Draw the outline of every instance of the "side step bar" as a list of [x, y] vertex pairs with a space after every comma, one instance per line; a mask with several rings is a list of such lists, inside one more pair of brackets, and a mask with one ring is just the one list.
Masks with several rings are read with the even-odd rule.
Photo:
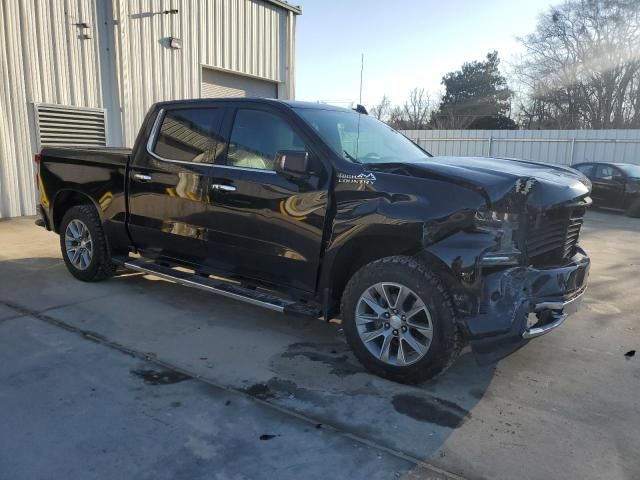
[[314, 318], [318, 318], [322, 314], [319, 310], [303, 303], [278, 297], [274, 295], [246, 288], [219, 280], [189, 272], [181, 271], [149, 261], [124, 257], [114, 257], [112, 262], [127, 269], [148, 274], [186, 286], [202, 290], [278, 312]]

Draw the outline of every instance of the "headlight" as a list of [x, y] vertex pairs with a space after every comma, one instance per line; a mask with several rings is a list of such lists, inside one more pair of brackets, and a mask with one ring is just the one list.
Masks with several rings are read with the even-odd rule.
[[589, 189], [590, 192], [592, 189], [592, 183], [589, 178], [583, 175], [579, 178], [579, 181]]
[[495, 249], [484, 253], [479, 260], [482, 266], [499, 266], [518, 265], [520, 262], [520, 253], [515, 246], [513, 240], [514, 233], [518, 228], [518, 214], [503, 212], [492, 210], [478, 210], [475, 215], [474, 220], [475, 228], [480, 231], [496, 233], [497, 244]]
[[494, 230], [506, 228], [511, 230], [517, 222], [519, 216], [516, 214], [491, 210], [478, 210], [475, 215], [474, 222], [477, 229], [484, 230]]

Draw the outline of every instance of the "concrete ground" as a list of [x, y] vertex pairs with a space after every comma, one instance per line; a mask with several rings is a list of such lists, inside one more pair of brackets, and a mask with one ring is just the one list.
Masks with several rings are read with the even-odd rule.
[[478, 367], [468, 353], [443, 377], [415, 388], [394, 384], [366, 373], [347, 349], [338, 325], [284, 316], [146, 276], [130, 273], [99, 284], [82, 284], [68, 274], [60, 258], [57, 236], [33, 225], [33, 219], [0, 221], [0, 479], [212, 478], [217, 479], [266, 478], [363, 478], [640, 479], [640, 356], [625, 358], [626, 351], [640, 349], [640, 296], [638, 292], [640, 220], [592, 210], [587, 217], [581, 241], [593, 260], [590, 283], [583, 309], [558, 330], [533, 342], [493, 367]]

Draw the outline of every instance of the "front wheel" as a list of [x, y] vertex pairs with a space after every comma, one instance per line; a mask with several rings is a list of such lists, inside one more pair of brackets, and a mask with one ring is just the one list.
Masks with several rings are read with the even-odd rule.
[[104, 280], [114, 275], [115, 267], [111, 260], [108, 242], [99, 217], [94, 207], [90, 205], [79, 205], [71, 208], [65, 213], [60, 226], [60, 244], [63, 258], [67, 268], [72, 275], [80, 280], [89, 282]]
[[402, 383], [416, 383], [435, 377], [443, 372], [455, 361], [462, 347], [460, 333], [455, 322], [455, 315], [451, 299], [441, 282], [426, 266], [414, 257], [396, 256], [381, 259], [364, 266], [350, 280], [343, 295], [342, 304], [343, 326], [347, 340], [358, 359], [373, 373]]

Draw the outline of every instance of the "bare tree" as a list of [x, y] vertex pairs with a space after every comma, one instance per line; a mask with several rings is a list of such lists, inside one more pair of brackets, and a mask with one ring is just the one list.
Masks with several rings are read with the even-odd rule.
[[397, 106], [393, 106], [390, 110], [388, 118], [386, 123], [391, 127], [398, 130], [407, 128], [407, 124], [406, 115], [403, 107]]
[[382, 98], [379, 103], [372, 108], [370, 114], [377, 119], [382, 121], [386, 121], [391, 111], [391, 102], [388, 96], [385, 94]]
[[435, 108], [439, 103], [439, 97], [435, 99], [422, 88], [415, 88], [410, 91], [408, 100], [401, 106], [398, 105], [392, 106], [390, 99], [385, 95], [378, 104], [371, 109], [371, 115], [383, 121], [393, 128], [400, 130], [416, 129], [416, 130], [429, 128], [429, 120]]
[[406, 123], [406, 129], [419, 130], [424, 129], [427, 127], [430, 115], [434, 109], [434, 103], [428, 93], [427, 94], [423, 88], [415, 88], [411, 90], [408, 101], [404, 104], [404, 112]]
[[640, 0], [569, 0], [540, 16], [535, 32], [521, 40], [527, 53], [516, 69], [517, 78], [528, 90], [528, 99], [520, 108], [521, 119], [528, 128], [619, 128], [640, 127]]

